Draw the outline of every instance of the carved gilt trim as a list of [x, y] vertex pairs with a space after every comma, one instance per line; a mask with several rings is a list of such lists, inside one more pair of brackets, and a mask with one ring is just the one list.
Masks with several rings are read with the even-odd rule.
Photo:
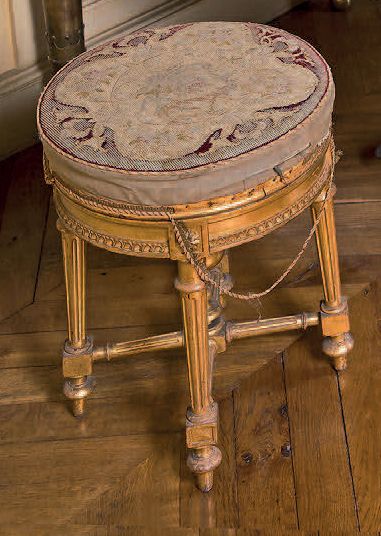
[[56, 199], [56, 209], [62, 225], [77, 236], [99, 247], [127, 254], [160, 257], [169, 257], [169, 251], [168, 244], [164, 242], [150, 241], [143, 241], [128, 239], [107, 235], [94, 230], [80, 222], [70, 217], [60, 206]]
[[217, 251], [232, 247], [251, 240], [255, 240], [264, 236], [283, 225], [298, 215], [311, 204], [329, 179], [329, 175], [322, 173], [319, 178], [305, 194], [293, 204], [271, 217], [260, 222], [233, 233], [220, 236], [216, 238], [211, 238], [209, 243], [211, 251]]

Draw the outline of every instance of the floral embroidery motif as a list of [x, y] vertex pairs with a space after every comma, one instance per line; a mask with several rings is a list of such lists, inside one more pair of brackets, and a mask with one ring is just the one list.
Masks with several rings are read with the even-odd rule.
[[314, 49], [302, 40], [276, 28], [250, 23], [197, 23], [179, 25], [162, 29], [147, 29], [105, 44], [78, 57], [53, 78], [46, 90], [40, 104], [40, 122], [43, 133], [55, 144], [78, 159], [92, 163], [121, 169], [155, 171], [185, 169], [230, 158], [252, 150], [283, 135], [303, 121], [315, 108], [327, 90], [330, 79], [328, 67]]

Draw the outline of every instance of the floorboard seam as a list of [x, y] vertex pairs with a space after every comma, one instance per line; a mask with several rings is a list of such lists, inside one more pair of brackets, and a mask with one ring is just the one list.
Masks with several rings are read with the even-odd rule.
[[233, 409], [233, 427], [234, 441], [235, 463], [236, 489], [236, 495], [237, 515], [237, 519], [238, 523], [237, 528], [240, 528], [240, 514], [238, 489], [239, 485], [238, 472], [237, 463], [238, 457], [237, 446], [237, 442], [236, 419], [236, 408], [235, 393], [238, 388], [239, 387], [235, 387], [231, 393]]
[[71, 441], [91, 441], [98, 440], [100, 441], [108, 439], [123, 438], [138, 437], [151, 436], [156, 435], [154, 436], [178, 435], [182, 435], [182, 430], [178, 430], [160, 431], [155, 431], [149, 430], [145, 432], [129, 433], [124, 434], [104, 435], [85, 436], [77, 437], [49, 438], [41, 439], [34, 439], [21, 441], [20, 439], [13, 441], [0, 441], [0, 452], [2, 447], [9, 446], [13, 444], [29, 444], [56, 443], [61, 443]]
[[296, 484], [296, 480], [294, 464], [294, 452], [291, 431], [290, 421], [288, 409], [288, 403], [287, 390], [285, 369], [285, 365], [284, 360], [285, 362], [286, 351], [283, 351], [281, 354], [282, 373], [283, 385], [284, 389], [285, 399], [287, 410], [287, 421], [288, 425], [289, 437], [291, 448], [291, 459], [293, 478], [294, 489], [295, 505], [296, 516], [297, 524], [297, 529], [300, 530], [300, 526], [298, 504], [297, 491]]
[[374, 199], [335, 199], [334, 203], [337, 204], [343, 205], [345, 204], [349, 205], [354, 204], [363, 204], [376, 203], [380, 203], [381, 199], [376, 198]]
[[32, 364], [28, 364], [17, 366], [8, 366], [0, 367], [0, 371], [11, 370], [33, 369], [36, 368], [55, 368], [59, 367], [59, 364], [51, 364], [45, 363], [47, 364], [35, 364], [37, 365]]
[[[20, 335], [46, 334], [49, 333], [66, 333], [66, 329], [64, 327], [59, 329], [43, 330], [36, 330], [19, 332], [15, 331], [6, 331], [4, 332], [0, 331], [0, 337]], [[89, 327], [88, 330], [90, 331], [105, 330], [130, 329], [147, 328], [147, 323], [143, 324], [134, 324], [117, 326], [99, 327]], [[17, 311], [6, 317], [0, 320], [0, 326], [2, 322], [3, 322], [8, 320], [25, 309], [37, 303], [41, 304], [41, 301], [33, 303], [32, 302], [24, 306]], [[164, 327], [168, 324], [149, 324], [149, 326], [158, 327]], [[172, 331], [177, 331], [181, 329], [179, 326], [169, 329]], [[66, 307], [66, 301], [62, 300], [62, 304]]]
[[51, 193], [49, 193], [46, 206], [45, 214], [43, 231], [42, 233], [40, 250], [38, 263], [37, 268], [34, 288], [32, 300], [32, 304], [35, 303], [36, 294], [37, 290], [40, 272], [42, 257], [44, 246], [47, 229], [49, 212], [51, 196]]
[[361, 530], [359, 514], [359, 508], [356, 493], [353, 472], [350, 453], [349, 446], [348, 436], [346, 426], [345, 415], [344, 411], [342, 394], [340, 382], [340, 377], [338, 372], [336, 372], [336, 376], [337, 386], [340, 404], [341, 413], [342, 417], [347, 456], [350, 474], [351, 480], [352, 490], [354, 501], [356, 517], [357, 525], [357, 529], [359, 533]]

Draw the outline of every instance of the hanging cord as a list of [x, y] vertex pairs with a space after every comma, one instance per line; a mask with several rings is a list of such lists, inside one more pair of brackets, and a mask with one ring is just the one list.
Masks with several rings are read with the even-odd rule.
[[[189, 263], [193, 266], [201, 280], [211, 285], [217, 292], [239, 300], [250, 302], [256, 302], [256, 307], [259, 312], [262, 306], [260, 299], [268, 294], [273, 290], [285, 279], [295, 266], [303, 255], [316, 231], [322, 217], [327, 202], [331, 196], [333, 187], [333, 177], [334, 165], [342, 156], [342, 151], [336, 151], [331, 141], [332, 165], [331, 173], [328, 182], [328, 186], [321, 207], [313, 225], [298, 253], [282, 274], [276, 279], [272, 285], [260, 292], [237, 293], [231, 290], [224, 283], [224, 278], [215, 270], [209, 270], [203, 260], [196, 251], [191, 232], [182, 221], [178, 220], [174, 217], [174, 211], [173, 207], [148, 207], [137, 205], [136, 206], [127, 204], [115, 206], [112, 202], [108, 202], [108, 209], [117, 215], [121, 214], [125, 215], [126, 212], [136, 215], [145, 216], [155, 215], [164, 216], [171, 222], [177, 242], [182, 252]], [[90, 206], [97, 206], [99, 200], [90, 195], [78, 194], [69, 188], [60, 183], [50, 169], [47, 159], [44, 154], [44, 169], [46, 182], [50, 184], [58, 184], [59, 188], [65, 191], [69, 191], [70, 197], [77, 197], [83, 202]]]
[[[278, 277], [274, 283], [264, 290], [260, 292], [237, 293], [231, 290], [222, 283], [221, 278], [216, 278], [212, 271], [207, 268], [204, 261], [198, 257], [190, 237], [190, 232], [186, 227], [184, 223], [176, 220], [171, 213], [166, 213], [173, 227], [176, 239], [182, 252], [189, 263], [193, 266], [201, 280], [209, 284], [222, 294], [226, 295], [232, 298], [245, 301], [257, 300], [260, 307], [260, 299], [268, 294], [278, 286], [287, 276], [295, 266], [303, 255], [315, 233], [321, 219], [328, 200], [330, 199], [333, 187], [333, 176], [334, 164], [332, 167], [327, 189], [318, 214], [312, 227], [299, 251], [292, 261], [282, 274]], [[341, 155], [339, 151], [335, 154], [334, 148], [332, 145], [333, 164], [337, 162]]]

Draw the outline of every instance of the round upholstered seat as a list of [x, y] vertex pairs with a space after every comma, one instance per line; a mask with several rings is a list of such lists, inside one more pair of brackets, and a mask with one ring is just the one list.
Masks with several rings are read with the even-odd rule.
[[252, 23], [219, 23], [186, 24], [158, 29], [146, 29], [102, 45], [77, 57], [52, 78], [41, 96], [38, 113], [38, 127], [50, 167], [68, 186], [104, 198], [154, 206], [196, 202], [245, 191], [292, 167], [314, 151], [328, 137], [335, 90], [329, 68], [318, 52], [303, 40], [279, 29]]

